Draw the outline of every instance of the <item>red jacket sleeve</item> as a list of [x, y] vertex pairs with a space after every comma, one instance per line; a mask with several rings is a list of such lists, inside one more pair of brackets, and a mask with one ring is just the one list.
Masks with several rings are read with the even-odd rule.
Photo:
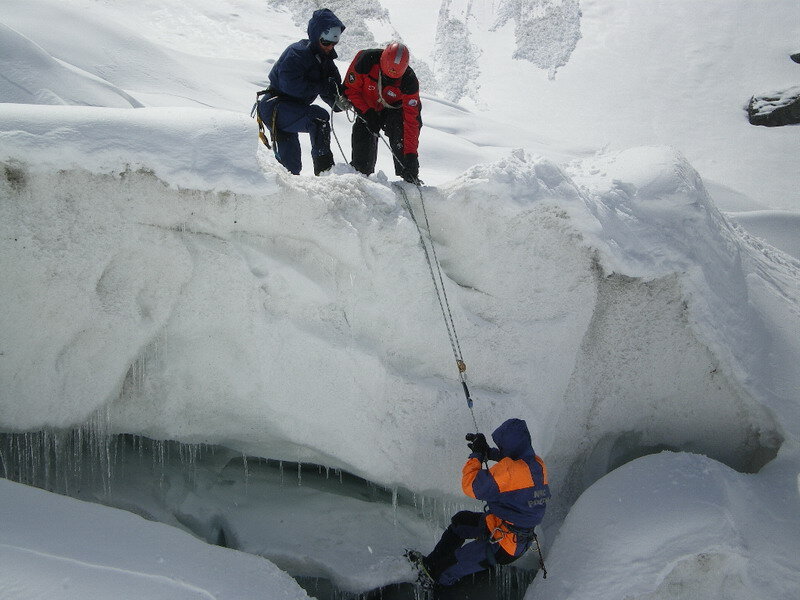
[[356, 66], [361, 59], [363, 51], [359, 51], [356, 55], [351, 63], [345, 76], [344, 85], [344, 91], [345, 95], [359, 112], [363, 114], [370, 108], [364, 96], [365, 83], [364, 79], [369, 75], [360, 73], [356, 70]]
[[418, 150], [420, 129], [422, 124], [421, 119], [421, 103], [418, 91], [412, 94], [404, 94], [402, 103], [404, 135], [404, 147], [403, 149], [405, 154], [417, 154]]

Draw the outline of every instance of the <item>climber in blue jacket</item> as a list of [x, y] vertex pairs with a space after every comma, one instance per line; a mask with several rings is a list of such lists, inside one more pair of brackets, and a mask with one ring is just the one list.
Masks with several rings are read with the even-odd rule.
[[[465, 576], [491, 567], [496, 564], [510, 564], [522, 556], [533, 543], [538, 548], [534, 528], [542, 521], [550, 494], [547, 469], [543, 460], [534, 451], [526, 421], [514, 418], [506, 420], [491, 435], [498, 448], [491, 448], [482, 433], [467, 435], [471, 452], [462, 470], [462, 489], [467, 496], [483, 501], [486, 507], [483, 512], [461, 511], [452, 517], [450, 524], [431, 553], [425, 556], [415, 550], [407, 551], [406, 556], [418, 569], [421, 577], [419, 582], [426, 586], [451, 586]], [[497, 462], [490, 468], [483, 468], [489, 461]]]
[[333, 60], [338, 58], [334, 48], [346, 26], [327, 7], [314, 12], [308, 24], [308, 39], [301, 40], [286, 48], [269, 73], [269, 88], [258, 104], [258, 112], [261, 119], [272, 132], [276, 159], [293, 174], [299, 174], [302, 168], [301, 153], [298, 132], [306, 132], [310, 134], [312, 156], [315, 176], [331, 168], [334, 162], [330, 146], [330, 114], [320, 106], [312, 104], [318, 96], [337, 112], [343, 109], [335, 103], [341, 92], [341, 76]]

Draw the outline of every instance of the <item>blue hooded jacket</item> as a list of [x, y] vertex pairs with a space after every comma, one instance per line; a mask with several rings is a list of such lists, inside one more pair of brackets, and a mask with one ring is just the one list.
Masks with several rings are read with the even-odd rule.
[[339, 27], [344, 32], [345, 26], [328, 8], [315, 11], [309, 21], [307, 31], [308, 39], [298, 41], [287, 48], [273, 66], [268, 76], [271, 93], [284, 97], [309, 106], [319, 95], [328, 105], [333, 106], [337, 92], [341, 90], [341, 76], [333, 60], [338, 57], [334, 49], [327, 53], [321, 50], [318, 42], [322, 34], [332, 27]]
[[490, 513], [519, 527], [529, 528], [539, 524], [543, 518], [547, 501], [550, 497], [547, 473], [544, 463], [535, 453], [532, 447], [530, 434], [525, 421], [520, 419], [508, 419], [491, 434], [497, 448], [490, 449], [488, 458], [498, 463], [489, 469], [483, 470], [479, 459], [475, 454], [471, 455], [463, 470], [462, 486], [466, 495], [485, 501]]

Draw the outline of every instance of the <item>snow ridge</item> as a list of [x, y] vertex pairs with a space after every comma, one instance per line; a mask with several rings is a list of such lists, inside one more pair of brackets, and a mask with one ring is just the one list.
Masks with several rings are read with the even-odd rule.
[[122, 90], [87, 72], [62, 62], [52, 57], [42, 48], [23, 35], [0, 22], [0, 48], [4, 48], [0, 60], [0, 96], [3, 102], [31, 104], [80, 105], [119, 107], [141, 107], [140, 103]]
[[[480, 74], [478, 63], [481, 51], [470, 41], [470, 34], [465, 20], [460, 20], [451, 14], [450, 1], [444, 0], [439, 11], [435, 40], [434, 67], [438, 90], [446, 99], [455, 102], [467, 97], [477, 100], [479, 89], [478, 81]], [[466, 13], [465, 19], [470, 18], [470, 14]]]
[[498, 14], [492, 30], [496, 30], [512, 20], [515, 22], [516, 49], [512, 58], [526, 60], [547, 71], [550, 79], [554, 79], [559, 68], [567, 64], [572, 53], [581, 37], [580, 22], [582, 14], [579, 0], [502, 0], [497, 10]]

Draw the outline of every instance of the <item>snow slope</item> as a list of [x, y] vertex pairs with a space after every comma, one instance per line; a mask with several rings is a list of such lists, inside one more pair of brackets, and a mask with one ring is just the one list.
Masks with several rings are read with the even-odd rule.
[[[262, 166], [250, 158], [233, 167], [243, 187], [261, 175], [262, 193], [194, 191], [163, 184], [154, 174], [107, 161], [110, 155], [66, 142], [70, 164], [86, 162], [94, 171], [72, 167], [61, 171], [47, 144], [30, 143], [50, 128], [38, 126], [23, 136], [16, 128], [3, 139], [25, 141], [16, 153], [32, 163], [6, 163], [3, 254], [13, 266], [2, 328], [14, 343], [4, 353], [3, 421], [16, 429], [76, 425], [94, 416], [112, 431], [135, 432], [156, 438], [220, 444], [252, 455], [340, 467], [388, 487], [399, 486], [420, 492], [458, 494], [455, 473], [464, 457], [460, 437], [471, 427], [455, 377], [438, 311], [426, 267], [418, 249], [418, 235], [392, 188], [345, 172], [314, 180], [289, 177], [262, 155]], [[551, 514], [563, 514], [585, 488], [626, 459], [662, 446], [701, 452], [742, 470], [757, 468], [770, 448], [795, 444], [796, 336], [783, 337], [761, 314], [782, 310], [788, 323], [797, 323], [797, 298], [775, 299], [797, 275], [797, 262], [746, 243], [711, 205], [692, 169], [669, 149], [631, 150], [602, 165], [613, 190], [603, 188], [596, 163], [573, 167], [577, 176], [596, 178], [590, 195], [553, 163], [518, 152], [494, 164], [472, 168], [446, 187], [424, 191], [468, 364], [479, 422], [490, 428], [499, 416], [526, 415], [539, 448], [560, 478]], [[343, 587], [358, 592], [380, 583], [373, 574], [357, 576], [319, 544], [311, 544], [307, 556]], [[220, 132], [220, 165], [249, 137], [234, 118]], [[153, 167], [160, 176], [182, 181], [182, 155]], [[156, 136], [146, 135], [130, 159], [156, 152]], [[156, 129], [165, 129], [160, 111], [136, 111]], [[276, 558], [289, 552], [284, 546], [259, 551]], [[775, 350], [784, 362], [759, 360]], [[378, 566], [385, 554], [363, 559]], [[206, 189], [218, 186], [210, 169]], [[167, 144], [181, 135], [161, 132]], [[438, 460], [423, 459], [435, 447]]]
[[54, 58], [30, 40], [5, 25], [0, 24], [0, 47], [5, 48], [0, 63], [0, 67], [4, 73], [1, 92], [4, 101], [31, 104], [84, 104], [100, 106], [127, 107], [136, 107], [141, 105], [121, 90], [103, 80]]
[[0, 514], [3, 524], [0, 533], [0, 592], [4, 598], [57, 598], [82, 600], [108, 598], [169, 598], [178, 600], [270, 597], [283, 600], [303, 599], [309, 597], [290, 577], [265, 560], [243, 553], [206, 544], [172, 527], [145, 520], [128, 512], [86, 503], [0, 479]]
[[[74, 3], [9, 2], [2, 17], [7, 72], [29, 87], [25, 97], [14, 84], [0, 89], [0, 254], [4, 279], [0, 292], [0, 428], [12, 432], [46, 429], [3, 448], [5, 474], [30, 446], [58, 453], [65, 429], [82, 426], [105, 467], [111, 467], [109, 433], [230, 448], [202, 478], [142, 493], [153, 473], [128, 472], [129, 484], [83, 488], [83, 494], [186, 529], [213, 543], [222, 530], [240, 548], [266, 557], [295, 575], [322, 575], [352, 593], [407, 579], [396, 557], [408, 544], [429, 548], [444, 515], [463, 505], [456, 476], [464, 459], [463, 434], [473, 428], [409, 207], [385, 175], [366, 179], [342, 164], [324, 178], [290, 177], [258, 143], [247, 110], [269, 63], [284, 45], [302, 34], [276, 3]], [[700, 595], [724, 579], [734, 594], [759, 596], [768, 578], [771, 597], [790, 597], [799, 575], [782, 557], [797, 555], [798, 473], [800, 313], [798, 260], [746, 232], [746, 213], [736, 212], [737, 226], [716, 206], [717, 192], [736, 199], [738, 211], [765, 189], [743, 168], [727, 177], [735, 149], [711, 145], [710, 126], [663, 137], [644, 134], [640, 119], [616, 120], [615, 145], [658, 142], [644, 147], [593, 151], [606, 134], [591, 110], [553, 109], [553, 128], [511, 126], [538, 104], [515, 94], [497, 109], [503, 74], [513, 41], [510, 23], [472, 36], [493, 62], [470, 109], [426, 95], [422, 178], [436, 184], [422, 191], [464, 357], [480, 428], [489, 430], [511, 415], [528, 419], [536, 448], [549, 462], [555, 495], [545, 526], [551, 577], [529, 593], [591, 598], [599, 570], [609, 579], [608, 597], [681, 597], [681, 585]], [[619, 28], [675, 27], [680, 9], [658, 4], [651, 14], [602, 2], [584, 2], [579, 43], [554, 80], [534, 69], [529, 80], [556, 94], [571, 68], [597, 69], [584, 83], [610, 95], [619, 65], [583, 54], [606, 24], [611, 48], [622, 39]], [[245, 455], [344, 470], [392, 491], [394, 509], [355, 502], [349, 487], [282, 490], [261, 470], [251, 482], [231, 484], [232, 456]], [[776, 148], [758, 155], [772, 163], [771, 190], [792, 190], [797, 173], [780, 162], [796, 141], [789, 127]], [[386, 1], [392, 25], [410, 42], [428, 35], [407, 9]], [[750, 5], [737, 12], [715, 4], [697, 12], [698, 20], [738, 23]], [[366, 544], [342, 543], [341, 522], [364, 517]], [[723, 164], [709, 188], [692, 165], [704, 153]], [[268, 535], [282, 520], [308, 516], [297, 537]], [[785, 28], [770, 20], [768, 41], [782, 40], [796, 7], [780, 3]], [[661, 548], [662, 531], [680, 518], [681, 542]], [[38, 13], [50, 9], [68, 27], [40, 30]], [[677, 488], [676, 498], [646, 481], [656, 471]], [[724, 79], [712, 60], [690, 63], [718, 83]], [[731, 516], [727, 530], [704, 512], [709, 502]], [[491, 21], [494, 3], [475, 2], [471, 10]], [[347, 154], [347, 121], [338, 114], [334, 124]], [[404, 185], [416, 216], [423, 208], [414, 186]], [[685, 37], [708, 53], [718, 47], [691, 32]], [[626, 548], [626, 552], [575, 553], [598, 545]], [[658, 81], [694, 85], [662, 69]], [[26, 468], [48, 471], [49, 459], [30, 459]], [[339, 518], [314, 520], [323, 507], [334, 507]], [[226, 40], [224, 57], [211, 59], [216, 40]], [[730, 114], [713, 127], [739, 131]], [[792, 209], [767, 231], [792, 223]], [[628, 84], [645, 94], [634, 68]], [[787, 192], [771, 206], [794, 206]], [[648, 52], [624, 52], [646, 64]], [[419, 506], [436, 501], [435, 515]], [[459, 3], [445, 2], [453, 18]], [[390, 164], [382, 147], [380, 169]], [[575, 26], [574, 11], [561, 25]], [[763, 494], [771, 500], [751, 511]]]
[[[677, 147], [706, 180], [733, 188], [765, 207], [798, 212], [800, 181], [794, 161], [800, 149], [796, 126], [769, 131], [749, 125], [744, 109], [752, 95], [798, 85], [800, 67], [789, 59], [800, 39], [800, 5], [792, 0], [776, 0], [768, 5], [750, 0], [611, 2], [604, 0], [582, 0], [577, 14], [573, 0], [451, 0], [441, 3], [451, 18], [465, 22], [479, 54], [477, 58], [479, 93], [472, 104], [490, 112], [494, 118], [568, 144], [623, 150], [631, 146], [664, 145]], [[423, 20], [402, 30], [413, 50], [434, 37], [435, 20]], [[446, 54], [446, 62], [462, 63], [464, 50], [454, 43]], [[404, 0], [384, 1], [391, 14], [403, 13]], [[549, 76], [568, 57], [553, 79]], [[528, 59], [509, 59], [514, 54]], [[440, 3], [429, 3], [428, 11]]]
[[614, 471], [588, 490], [573, 507], [552, 550], [548, 580], [536, 579], [525, 598], [577, 598], [657, 600], [670, 598], [743, 600], [747, 598], [794, 598], [800, 582], [796, 561], [798, 547], [796, 539], [786, 535], [785, 527], [794, 527], [786, 508], [796, 507], [797, 487], [791, 480], [794, 472], [770, 465], [757, 475], [743, 475], [702, 456], [664, 453], [635, 460]]

